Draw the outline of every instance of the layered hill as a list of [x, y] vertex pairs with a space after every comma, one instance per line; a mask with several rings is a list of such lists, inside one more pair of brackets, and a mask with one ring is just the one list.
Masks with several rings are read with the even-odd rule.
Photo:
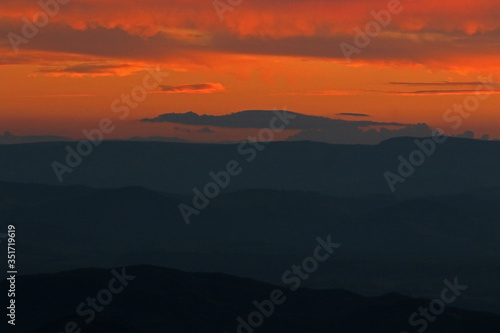
[[[497, 169], [500, 164], [500, 142], [449, 138], [443, 144], [435, 144], [434, 152], [423, 160], [417, 167], [400, 165], [409, 162], [413, 152], [421, 151], [414, 138], [400, 138], [385, 141], [378, 145], [334, 145], [310, 142], [279, 142], [254, 146], [247, 142], [239, 145], [167, 143], [157, 142], [104, 142], [93, 148], [90, 154], [79, 159], [69, 152], [78, 150], [78, 143], [48, 143], [17, 145], [0, 145], [0, 181], [71, 185], [85, 185], [93, 187], [113, 187], [138, 186], [169, 193], [189, 194], [195, 187], [203, 191], [204, 186], [213, 180], [209, 174], [226, 170], [229, 162], [236, 161], [242, 171], [236, 176], [231, 177], [230, 184], [220, 191], [231, 192], [248, 189], [263, 189], [309, 191], [342, 197], [387, 194], [392, 194], [399, 197], [418, 197], [433, 194], [455, 194], [485, 187], [500, 187], [500, 174]], [[387, 171], [393, 174], [388, 179]]]
[[342, 244], [334, 256], [306, 281], [304, 285], [316, 288], [342, 288], [370, 295], [379, 295], [394, 291], [413, 296], [430, 296], [442, 287], [442, 279], [458, 277], [471, 288], [457, 301], [457, 305], [480, 310], [500, 311], [499, 304], [500, 292], [497, 281], [500, 277], [498, 236], [500, 232], [500, 191], [495, 189], [445, 196], [432, 196], [415, 199], [398, 200], [388, 196], [340, 198], [309, 192], [262, 190], [250, 190], [220, 195], [186, 225], [179, 209], [179, 203], [190, 203], [190, 196], [171, 195], [136, 187], [116, 189], [95, 189], [77, 186], [70, 187], [0, 183], [1, 230], [6, 230], [8, 224], [15, 224], [19, 237], [17, 251], [24, 273], [47, 273], [76, 268], [147, 264], [157, 265], [192, 271], [222, 272], [243, 277], [249, 277], [277, 284], [284, 270], [311, 255], [317, 243], [316, 238], [331, 235], [332, 241]]
[[[282, 293], [278, 304], [267, 308], [266, 316], [261, 315], [262, 319], [254, 332], [288, 332], [301, 333], [344, 332], [355, 333], [415, 332], [421, 325], [411, 327], [409, 317], [420, 308], [429, 308], [430, 300], [409, 298], [394, 293], [378, 297], [365, 297], [342, 290], [321, 290], [299, 289], [292, 292], [284, 286], [275, 286], [248, 279], [243, 279], [221, 274], [196, 274], [149, 266], [134, 266], [114, 270], [127, 275], [126, 284], [103, 305], [97, 302], [99, 311], [92, 312], [86, 302], [108, 288], [111, 280], [115, 278], [114, 289], [120, 284], [110, 269], [86, 269], [47, 275], [24, 276], [18, 279], [17, 284], [20, 291], [17, 297], [18, 302], [23, 305], [18, 314], [18, 325], [15, 332], [39, 333], [44, 332], [62, 332], [68, 323], [84, 332], [95, 333], [99, 332], [110, 333], [119, 332], [142, 333], [175, 332], [183, 333], [252, 332], [253, 328], [242, 328], [238, 317], [248, 321], [249, 315], [257, 311], [254, 301], [261, 303], [271, 299], [270, 294], [277, 289]], [[448, 306], [443, 313], [427, 323], [429, 332], [440, 333], [496, 333], [500, 331], [500, 316], [496, 314], [467, 311]], [[2, 332], [14, 332], [2, 322]], [[3, 289], [7, 286], [4, 280], [0, 285]]]

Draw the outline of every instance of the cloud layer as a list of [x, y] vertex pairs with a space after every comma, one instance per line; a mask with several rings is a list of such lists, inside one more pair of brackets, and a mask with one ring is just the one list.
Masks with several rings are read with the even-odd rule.
[[203, 84], [198, 84], [184, 85], [176, 86], [160, 85], [158, 92], [167, 93], [211, 93], [224, 91], [225, 89], [223, 85], [219, 83], [201, 83]]
[[[387, 3], [373, 0], [278, 0], [270, 2], [262, 0], [246, 1], [231, 11], [226, 11], [223, 22], [210, 2], [203, 4], [194, 0], [172, 0], [167, 3], [161, 0], [142, 1], [139, 6], [134, 0], [74, 0], [65, 5], [60, 5], [59, 10], [29, 43], [19, 45], [23, 50], [31, 52], [44, 52], [143, 61], [152, 59], [177, 60], [188, 55], [192, 57], [207, 53], [214, 53], [313, 57], [344, 61], [344, 55], [339, 46], [342, 42], [353, 44], [357, 27], [364, 31], [366, 23], [375, 20], [374, 14], [386, 10]], [[458, 70], [475, 66], [497, 68], [498, 41], [500, 37], [500, 2], [492, 0], [439, 1], [421, 0], [417, 1], [401, 1], [401, 13], [392, 15], [388, 24], [355, 59], [359, 62], [390, 63], [421, 65], [432, 67], [442, 66]], [[0, 3], [0, 34], [6, 36], [12, 32], [22, 36], [23, 18], [33, 21], [33, 15], [42, 10], [37, 2], [25, 0], [5, 0]], [[22, 61], [14, 54], [8, 54], [4, 62], [11, 63]], [[6, 51], [10, 49], [10, 42], [4, 37], [0, 45]]]
[[[287, 111], [276, 111], [280, 113], [284, 112], [294, 116], [287, 126], [285, 130], [297, 132], [288, 139], [295, 141], [316, 141], [339, 144], [376, 144], [386, 139], [401, 136], [412, 136], [419, 137], [432, 135], [432, 129], [427, 124], [408, 124], [367, 121], [350, 121], [313, 116]], [[271, 121], [277, 115], [274, 111], [264, 110], [248, 110], [220, 116], [204, 115], [199, 115], [193, 112], [163, 114], [154, 118], [141, 120], [146, 123], [170, 123], [194, 126], [210, 126], [224, 128], [255, 129], [268, 128]], [[359, 114], [343, 113], [343, 115], [353, 115], [359, 117], [365, 117], [369, 115]], [[192, 130], [175, 127], [180, 131], [190, 131]]]

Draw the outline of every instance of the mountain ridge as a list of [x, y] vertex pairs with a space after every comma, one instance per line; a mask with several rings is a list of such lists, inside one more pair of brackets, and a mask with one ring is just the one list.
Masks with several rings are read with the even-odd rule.
[[[279, 331], [324, 333], [334, 331], [355, 333], [376, 332], [391, 332], [409, 329], [408, 317], [420, 307], [428, 307], [430, 301], [426, 299], [415, 299], [393, 293], [377, 297], [367, 297], [343, 290], [311, 290], [304, 287], [292, 292], [283, 286], [272, 285], [249, 279], [243, 279], [224, 274], [190, 273], [154, 266], [141, 265], [114, 269], [134, 278], [119, 292], [98, 316], [89, 323], [84, 323], [83, 318], [71, 313], [80, 303], [106, 285], [113, 276], [110, 269], [84, 269], [47, 275], [20, 276], [17, 282], [20, 292], [18, 296], [19, 301], [30, 299], [23, 309], [32, 314], [29, 321], [20, 321], [17, 329], [27, 333], [45, 332], [49, 330], [61, 330], [69, 320], [78, 323], [85, 332], [117, 332], [154, 333], [168, 326], [171, 332], [193, 333], [198, 332], [225, 332], [236, 331], [238, 324], [237, 317], [246, 318], [255, 308], [252, 301], [265, 302], [272, 290], [279, 289], [284, 291], [284, 303], [274, 306], [272, 313], [263, 322], [259, 328], [259, 332], [274, 332]], [[496, 333], [500, 328], [500, 314], [462, 310], [452, 306], [446, 308], [436, 321], [428, 325], [435, 333], [468, 333], [479, 330], [483, 333]], [[52, 291], [55, 295], [48, 299], [46, 290]], [[202, 323], [196, 318], [211, 318]], [[141, 304], [140, 309], [134, 304]], [[6, 284], [5, 279], [0, 285]]]

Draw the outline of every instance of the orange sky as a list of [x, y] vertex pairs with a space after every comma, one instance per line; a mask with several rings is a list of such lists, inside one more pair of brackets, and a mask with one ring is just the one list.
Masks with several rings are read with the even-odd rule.
[[[1, 0], [0, 5], [0, 115], [0, 131], [9, 130], [18, 135], [33, 134], [55, 134], [78, 138], [83, 128], [95, 126], [102, 117], [119, 118], [111, 110], [112, 102], [141, 84], [147, 73], [146, 67], [157, 68], [169, 73], [162, 83], [131, 111], [129, 117], [117, 124], [116, 137], [147, 135], [179, 136], [172, 126], [143, 124], [139, 126], [135, 120], [170, 112], [193, 112], [219, 115], [246, 109], [286, 109], [308, 114], [336, 117], [338, 113], [362, 113], [371, 115], [370, 120], [409, 123], [425, 122], [433, 127], [440, 127], [450, 134], [473, 130], [477, 137], [487, 133], [500, 139], [498, 96], [500, 67], [500, 2], [496, 0], [405, 0], [401, 2], [374, 0], [245, 0], [223, 13], [217, 12], [212, 0], [59, 0], [58, 11], [29, 38], [23, 35], [23, 25], [37, 17], [40, 23], [46, 15], [36, 0]], [[442, 118], [446, 110], [473, 95], [480, 77], [490, 77], [492, 94], [455, 131]], [[366, 23], [375, 20], [371, 13], [388, 9], [393, 8], [389, 22], [372, 36], [368, 45], [360, 47], [348, 62], [341, 49], [342, 42], [353, 45], [357, 27], [364, 32]], [[13, 34], [25, 39], [13, 49]], [[56, 0], [41, 0], [54, 5]], [[206, 133], [209, 142], [214, 133]], [[221, 0], [222, 4], [239, 2]]]

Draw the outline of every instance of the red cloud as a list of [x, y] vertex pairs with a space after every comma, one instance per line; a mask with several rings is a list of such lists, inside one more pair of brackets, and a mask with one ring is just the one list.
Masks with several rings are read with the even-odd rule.
[[[356, 26], [364, 30], [366, 23], [375, 19], [371, 12], [379, 12], [387, 7], [387, 1], [373, 0], [260, 0], [244, 1], [231, 11], [225, 12], [223, 22], [210, 2], [200, 5], [200, 0], [146, 0], [139, 3], [135, 0], [73, 0], [65, 5], [60, 5], [57, 14], [49, 18], [50, 24], [40, 29], [40, 33], [26, 44], [20, 45], [23, 51], [30, 50], [63, 53], [67, 56], [86, 55], [129, 61], [147, 62], [160, 59], [169, 61], [196, 57], [201, 58], [208, 53], [269, 55], [311, 57], [345, 61], [339, 46], [343, 41], [352, 43]], [[428, 0], [410, 1], [402, 0], [403, 12], [391, 16], [390, 23], [355, 60], [359, 64], [393, 64], [418, 65], [456, 70], [478, 66], [482, 68], [497, 68], [497, 41], [500, 36], [500, 2], [496, 0], [481, 0], [442, 1]], [[33, 19], [33, 15], [42, 10], [38, 2], [29, 0], [3, 0], [0, 4], [0, 34], [5, 35], [11, 32], [20, 34], [23, 25], [22, 18]], [[0, 47], [9, 48], [8, 40], [4, 38], [0, 43]]]
[[170, 86], [164, 85], [160, 86], [156, 92], [167, 93], [204, 93], [202, 94], [220, 92], [225, 90], [224, 86], [219, 83], [203, 83], [201, 84], [184, 85], [176, 86]]

